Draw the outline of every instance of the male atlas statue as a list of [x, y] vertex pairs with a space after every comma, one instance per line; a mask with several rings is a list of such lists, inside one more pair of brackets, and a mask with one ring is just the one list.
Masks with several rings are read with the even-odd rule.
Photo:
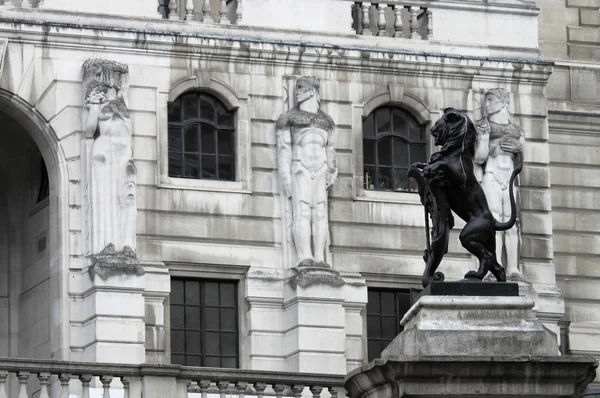
[[474, 124], [466, 114], [458, 109], [448, 108], [430, 131], [436, 145], [442, 146], [440, 150], [432, 155], [429, 163], [414, 163], [407, 174], [416, 179], [421, 200], [426, 210], [426, 224], [428, 225], [428, 212], [432, 220], [431, 242], [427, 230], [427, 240], [428, 246], [424, 256], [426, 267], [422, 280], [423, 285], [427, 286], [431, 281], [443, 281], [444, 275], [436, 270], [448, 249], [449, 230], [454, 226], [452, 210], [467, 223], [460, 234], [460, 243], [480, 261], [478, 271], [471, 270], [464, 277], [468, 279], [483, 279], [490, 271], [500, 283], [506, 281], [505, 269], [498, 263], [496, 256], [496, 231], [503, 231], [512, 227], [516, 220], [516, 207], [512, 187], [514, 179], [521, 170], [521, 164], [514, 169], [510, 177], [509, 192], [511, 211], [510, 218], [505, 222], [498, 222], [490, 210], [483, 190], [475, 177], [473, 159], [475, 154], [476, 130]]
[[292, 234], [298, 262], [304, 265], [324, 264], [326, 247], [329, 237], [327, 210], [327, 189], [334, 184], [337, 174], [337, 167], [333, 145], [335, 123], [330, 117], [320, 110], [319, 93], [319, 81], [311, 77], [301, 77], [297, 79], [295, 91], [296, 107], [285, 113], [278, 120], [276, 126], [278, 142], [278, 164], [283, 193], [286, 198], [291, 198], [293, 223]]

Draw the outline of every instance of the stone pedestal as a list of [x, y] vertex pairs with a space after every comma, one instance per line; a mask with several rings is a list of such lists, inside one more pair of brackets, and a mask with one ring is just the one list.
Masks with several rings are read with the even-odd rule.
[[146, 359], [144, 344], [145, 340], [145, 304], [143, 293], [145, 286], [144, 270], [134, 257], [114, 256], [110, 258], [94, 258], [95, 263], [88, 269], [91, 285], [84, 297], [82, 308], [85, 325], [85, 333], [79, 333], [84, 350], [80, 360], [93, 362], [116, 363], [145, 363]]
[[401, 321], [405, 329], [382, 353], [382, 357], [350, 373], [346, 379], [346, 388], [351, 398], [382, 397], [435, 397], [442, 396], [465, 397], [578, 397], [585, 387], [593, 378], [597, 362], [592, 357], [559, 356], [556, 336], [533, 315], [534, 302], [524, 296], [423, 296], [409, 311]]
[[286, 371], [293, 372], [301, 372], [335, 374], [343, 374], [347, 373], [346, 360], [345, 332], [344, 283], [338, 272], [328, 267], [318, 266], [309, 267], [300, 266], [292, 270], [294, 274], [287, 282], [284, 288], [284, 346], [286, 361]]

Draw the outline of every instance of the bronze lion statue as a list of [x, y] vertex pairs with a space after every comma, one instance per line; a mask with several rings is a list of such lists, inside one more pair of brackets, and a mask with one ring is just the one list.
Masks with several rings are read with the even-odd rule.
[[[483, 279], [490, 271], [499, 282], [506, 282], [505, 269], [498, 263], [495, 252], [495, 232], [510, 229], [516, 222], [516, 207], [513, 190], [513, 182], [522, 169], [522, 165], [517, 166], [511, 175], [509, 192], [511, 209], [511, 218], [506, 222], [498, 222], [491, 213], [484, 193], [474, 174], [473, 167], [473, 159], [475, 151], [476, 133], [474, 124], [466, 114], [458, 109], [448, 108], [430, 131], [436, 145], [441, 146], [440, 150], [432, 155], [428, 163], [414, 163], [407, 173], [417, 181], [419, 194], [426, 211], [427, 245], [424, 256], [426, 266], [422, 281], [424, 288], [432, 281], [444, 281], [444, 274], [436, 271], [443, 257], [447, 253], [449, 232], [454, 226], [452, 211], [467, 223], [460, 234], [461, 244], [480, 261], [478, 270], [471, 270], [465, 275], [466, 279]], [[429, 236], [429, 215], [432, 221], [431, 240]]]

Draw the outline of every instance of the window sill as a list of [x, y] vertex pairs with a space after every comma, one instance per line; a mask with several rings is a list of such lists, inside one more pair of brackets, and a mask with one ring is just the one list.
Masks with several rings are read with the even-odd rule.
[[205, 191], [230, 193], [251, 194], [251, 191], [244, 187], [245, 183], [242, 181], [227, 181], [199, 179], [191, 179], [181, 178], [162, 176], [158, 188], [163, 189], [177, 189], [186, 190]]
[[359, 201], [376, 202], [396, 203], [405, 204], [421, 204], [420, 199], [418, 193], [399, 192], [381, 191], [372, 190], [360, 189], [357, 196], [355, 200]]

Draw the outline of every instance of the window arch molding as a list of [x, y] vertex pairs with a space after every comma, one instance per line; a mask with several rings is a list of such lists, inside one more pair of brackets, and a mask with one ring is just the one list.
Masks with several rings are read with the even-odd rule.
[[[159, 165], [159, 187], [164, 188], [219, 191], [227, 192], [250, 193], [250, 179], [251, 175], [250, 162], [249, 112], [247, 104], [248, 98], [246, 94], [236, 90], [226, 83], [214, 77], [204, 71], [199, 71], [194, 75], [183, 79], [174, 84], [168, 93], [163, 93], [162, 98], [160, 121], [160, 131], [158, 143]], [[169, 176], [168, 151], [168, 103], [172, 103], [183, 95], [191, 92], [199, 92], [208, 94], [219, 100], [230, 111], [234, 111], [234, 151], [235, 181], [181, 178]]]
[[[387, 91], [378, 93], [369, 98], [364, 103], [353, 105], [352, 124], [354, 162], [355, 166], [353, 186], [354, 200], [405, 203], [416, 204], [420, 203], [418, 196], [412, 193], [377, 191], [368, 190], [364, 189], [364, 162], [362, 121], [378, 108], [386, 106], [397, 107], [411, 114], [420, 125], [424, 125], [428, 136], [432, 121], [438, 117], [438, 113], [432, 111], [430, 107], [416, 95], [405, 90], [403, 85], [395, 84], [390, 84]], [[427, 137], [427, 153], [431, 153], [434, 147], [431, 140]]]

